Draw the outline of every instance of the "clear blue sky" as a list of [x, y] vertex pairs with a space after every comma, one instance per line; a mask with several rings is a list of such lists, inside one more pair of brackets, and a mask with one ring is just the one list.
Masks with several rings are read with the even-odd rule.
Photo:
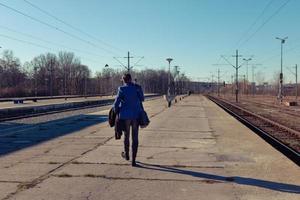
[[[69, 50], [60, 46], [48, 44], [5, 29], [8, 28], [35, 36], [79, 51], [74, 51], [77, 56], [81, 58], [82, 63], [88, 65], [94, 72], [103, 68], [106, 63], [113, 67], [118, 68], [118, 64], [112, 56], [125, 56], [128, 50], [136, 56], [141, 56], [145, 57], [136, 68], [167, 68], [166, 58], [171, 57], [175, 59], [171, 64], [180, 66], [182, 71], [194, 79], [198, 77], [209, 77], [211, 73], [216, 73], [218, 67], [225, 73], [224, 79], [229, 80], [230, 75], [234, 73], [232, 66], [215, 66], [211, 64], [226, 63], [220, 58], [220, 54], [230, 56], [234, 54], [236, 48], [245, 57], [254, 55], [252, 63], [259, 63], [264, 65], [257, 67], [256, 72], [261, 72], [267, 80], [273, 77], [274, 73], [280, 69], [280, 42], [275, 37], [289, 37], [283, 49], [290, 51], [284, 54], [284, 72], [287, 76], [288, 81], [294, 79], [286, 68], [300, 62], [300, 28], [299, 24], [300, 14], [300, 0], [290, 0], [278, 13], [274, 14], [287, 0], [230, 0], [111, 0], [28, 0], [56, 17], [110, 45], [105, 45], [57, 21], [32, 7], [22, 0], [0, 0], [1, 3], [18, 10], [69, 33], [93, 43], [96, 47], [64, 34], [14, 12], [0, 5], [0, 47], [13, 50], [16, 56], [20, 58], [23, 63], [42, 53], [49, 52], [56, 53], [61, 50]], [[3, 37], [3, 35], [39, 44], [50, 49], [33, 46]], [[242, 66], [240, 73], [245, 74], [246, 68]], [[259, 18], [251, 29], [247, 31], [259, 16]], [[236, 63], [232, 57], [228, 57], [232, 63]], [[133, 58], [132, 63], [136, 62], [138, 58]], [[269, 5], [263, 14], [260, 13]], [[121, 57], [122, 61], [126, 64], [126, 60]], [[249, 68], [249, 80], [251, 73]], [[245, 41], [252, 35], [251, 39]]]

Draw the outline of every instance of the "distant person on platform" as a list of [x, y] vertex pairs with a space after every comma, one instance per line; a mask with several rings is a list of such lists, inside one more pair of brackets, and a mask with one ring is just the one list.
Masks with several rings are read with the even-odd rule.
[[125, 128], [124, 135], [124, 152], [121, 154], [124, 159], [128, 160], [130, 159], [129, 154], [129, 149], [130, 141], [129, 143], [130, 132], [130, 128], [133, 130], [131, 131], [132, 137], [132, 166], [136, 166], [136, 159], [138, 148], [138, 132], [139, 126], [138, 119], [140, 114], [142, 110], [142, 101], [144, 101], [144, 95], [141, 87], [139, 87], [134, 83], [132, 81], [131, 75], [128, 73], [122, 76], [122, 78], [124, 85], [118, 88], [118, 92], [113, 106], [115, 111], [119, 116], [119, 120], [124, 120], [124, 130]]

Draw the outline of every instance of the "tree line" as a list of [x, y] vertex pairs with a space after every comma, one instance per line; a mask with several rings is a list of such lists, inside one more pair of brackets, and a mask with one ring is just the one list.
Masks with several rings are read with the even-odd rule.
[[[11, 50], [4, 50], [0, 62], [0, 98], [9, 97], [44, 96], [77, 95], [100, 95], [115, 94], [118, 88], [121, 84], [121, 77], [126, 71], [109, 67], [103, 67], [103, 69], [93, 74], [88, 66], [81, 63], [80, 59], [72, 52], [64, 52], [62, 51], [57, 54], [50, 53], [46, 53], [36, 56], [32, 60], [21, 64], [20, 58], [17, 58]], [[131, 71], [132, 76], [142, 87], [146, 93], [153, 93], [166, 94], [168, 87], [168, 82], [169, 76], [168, 71], [161, 69], [149, 69], [137, 70]], [[170, 75], [171, 89], [173, 93], [182, 93], [187, 91], [186, 87], [189, 80], [184, 73], [175, 72], [173, 71]]]

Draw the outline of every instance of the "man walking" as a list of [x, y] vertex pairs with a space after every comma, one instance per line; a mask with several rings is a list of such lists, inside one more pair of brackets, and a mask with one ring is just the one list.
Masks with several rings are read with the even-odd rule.
[[136, 159], [138, 148], [138, 132], [139, 126], [138, 119], [140, 114], [142, 110], [141, 102], [144, 101], [144, 95], [141, 87], [137, 87], [133, 82], [132, 84], [132, 79], [130, 74], [126, 74], [122, 77], [124, 85], [118, 88], [118, 93], [113, 106], [115, 111], [119, 116], [119, 120], [123, 120], [124, 124], [125, 133], [124, 134], [124, 152], [122, 152], [122, 157], [129, 161], [129, 147], [130, 143], [129, 139], [130, 133], [130, 128], [133, 130], [131, 131], [132, 137], [132, 166], [136, 166]]

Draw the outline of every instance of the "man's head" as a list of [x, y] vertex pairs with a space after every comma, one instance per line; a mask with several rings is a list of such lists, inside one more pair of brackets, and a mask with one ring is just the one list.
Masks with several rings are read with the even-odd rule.
[[129, 73], [125, 73], [127, 74], [124, 74], [122, 78], [125, 84], [126, 83], [130, 83], [132, 80], [131, 75]]

